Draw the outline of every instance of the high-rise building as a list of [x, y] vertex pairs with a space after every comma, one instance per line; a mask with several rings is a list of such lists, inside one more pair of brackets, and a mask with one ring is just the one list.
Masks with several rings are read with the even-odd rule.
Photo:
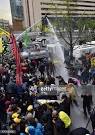
[[22, 0], [24, 13], [24, 26], [27, 27], [31, 26], [37, 22], [41, 19], [41, 11], [40, 4], [40, 0]]
[[24, 21], [23, 11], [22, 0], [10, 0], [10, 4], [12, 17], [13, 29], [15, 31], [19, 31], [23, 30], [23, 19]]
[[[65, 14], [66, 14], [67, 10], [66, 12], [67, 4], [65, 0], [22, 0], [23, 4], [24, 12], [24, 24], [26, 27], [31, 26], [36, 22], [41, 19], [41, 17], [45, 16], [47, 14], [49, 18], [54, 19], [56, 16], [57, 14], [57, 17], [61, 17]], [[70, 13], [71, 13], [73, 17], [78, 17], [82, 16], [83, 17], [95, 17], [95, 0], [71, 0], [74, 1], [69, 3]]]
[[67, 3], [65, 0], [41, 0], [41, 14], [42, 16], [46, 14], [50, 17], [51, 17], [51, 18], [56, 16], [56, 13], [58, 17], [62, 17], [63, 15], [67, 13], [67, 4], [68, 6], [69, 4], [69, 9], [71, 14], [72, 14], [73, 17], [81, 17], [79, 16], [88, 17], [95, 17], [95, 0], [73, 0], [68, 4]]

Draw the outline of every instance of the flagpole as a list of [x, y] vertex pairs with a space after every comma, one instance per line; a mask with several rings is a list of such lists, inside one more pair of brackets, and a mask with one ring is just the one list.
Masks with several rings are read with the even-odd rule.
[[41, 18], [38, 22], [29, 27], [23, 32], [18, 36], [16, 37], [16, 41], [20, 39], [25, 33], [26, 31], [29, 32], [29, 31], [32, 27], [36, 25], [40, 22], [41, 22]]

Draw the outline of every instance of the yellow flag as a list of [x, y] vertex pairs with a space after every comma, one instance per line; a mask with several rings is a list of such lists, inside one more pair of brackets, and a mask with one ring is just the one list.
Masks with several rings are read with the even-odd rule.
[[4, 52], [3, 51], [3, 47], [2, 38], [0, 38], [0, 53]]
[[94, 66], [95, 68], [95, 57], [92, 57], [91, 60], [91, 66], [93, 67]]
[[0, 36], [5, 35], [9, 38], [10, 38], [10, 33], [1, 28], [0, 29]]

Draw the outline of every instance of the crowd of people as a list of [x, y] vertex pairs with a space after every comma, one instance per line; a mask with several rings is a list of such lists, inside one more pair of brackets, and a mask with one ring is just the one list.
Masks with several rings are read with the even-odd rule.
[[[64, 135], [65, 135], [69, 132], [69, 128], [71, 124], [70, 113], [70, 102], [66, 95], [64, 96], [64, 100], [65, 101], [60, 104], [57, 103], [57, 102], [49, 104], [37, 104], [37, 98], [39, 98], [40, 94], [40, 88], [45, 86], [49, 86], [52, 84], [56, 85], [55, 84], [54, 72], [52, 63], [50, 62], [45, 58], [40, 59], [36, 60], [26, 59], [22, 59], [22, 79], [23, 83], [22, 84], [17, 86], [15, 81], [16, 71], [15, 62], [13, 58], [14, 57], [6, 58], [8, 57], [3, 57], [3, 64], [0, 65], [0, 131], [6, 131], [4, 130], [12, 131], [12, 134], [17, 134], [17, 135], [21, 134], [25, 135], [29, 134], [30, 135], [49, 135], [58, 134], [60, 135], [64, 133]], [[51, 96], [50, 98], [55, 99], [57, 99], [56, 94], [55, 96]], [[47, 95], [48, 97], [49, 99], [49, 95]]]
[[[15, 61], [13, 57], [11, 55], [9, 59], [8, 57], [4, 56], [2, 62], [0, 66], [0, 132], [5, 131], [10, 131], [12, 135], [13, 134], [19, 135], [84, 135], [88, 134], [90, 135], [90, 133], [87, 129], [83, 128], [79, 128], [71, 132], [70, 129], [71, 125], [73, 124], [71, 118], [70, 112], [70, 108], [74, 103], [78, 108], [79, 106], [77, 99], [77, 94], [76, 87], [78, 84], [74, 80], [70, 78], [67, 84], [61, 76], [55, 77], [54, 75], [55, 69], [53, 63], [46, 58], [36, 59], [23, 58], [21, 59], [22, 71], [22, 84], [20, 85], [16, 85], [16, 70]], [[77, 72], [76, 76], [79, 80], [83, 86], [83, 92], [81, 96], [83, 99], [83, 106], [84, 114], [87, 118], [87, 110], [91, 117], [93, 132], [91, 135], [94, 135], [95, 123], [95, 117], [94, 110], [91, 114], [92, 96], [92, 95], [91, 91], [87, 90], [87, 85], [92, 79], [94, 85], [94, 79], [95, 81], [94, 75], [90, 76], [91, 65], [89, 64], [88, 60], [86, 64], [76, 71], [82, 71], [80, 75]], [[59, 85], [63, 85], [66, 89], [65, 90], [66, 93], [63, 94], [61, 98], [61, 103], [57, 102], [57, 94], [55, 95], [44, 95], [44, 99], [51, 99], [55, 100], [55, 102], [38, 103], [37, 100], [42, 98], [42, 96], [40, 92], [40, 88], [46, 86], [56, 85], [56, 79], [60, 80], [59, 81]], [[84, 59], [80, 60], [83, 64], [84, 60]]]
[[91, 52], [87, 53], [84, 53], [80, 58], [76, 59], [74, 63], [76, 65], [72, 67], [72, 72], [73, 76], [75, 76], [82, 82], [80, 83], [84, 83], [88, 84], [89, 82], [93, 85], [95, 85], [95, 54], [93, 53], [89, 53]]

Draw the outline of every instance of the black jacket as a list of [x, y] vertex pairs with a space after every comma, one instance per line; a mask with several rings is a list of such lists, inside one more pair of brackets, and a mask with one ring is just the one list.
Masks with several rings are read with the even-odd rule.
[[88, 130], [84, 128], [81, 127], [76, 129], [72, 131], [71, 131], [69, 135], [83, 135], [90, 134]]

